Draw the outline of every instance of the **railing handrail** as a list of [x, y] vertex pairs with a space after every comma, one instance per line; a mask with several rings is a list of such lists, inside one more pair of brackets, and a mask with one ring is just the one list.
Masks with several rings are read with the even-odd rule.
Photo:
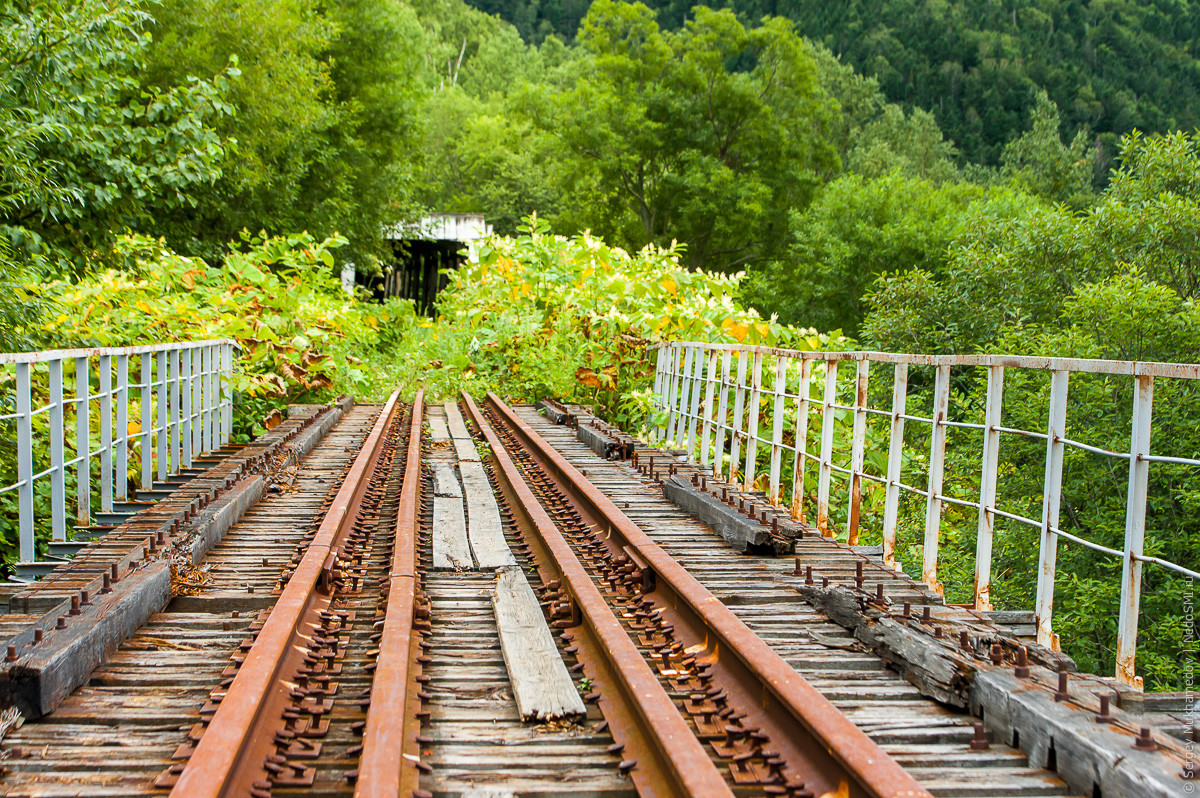
[[92, 347], [13, 353], [0, 353], [0, 364], [37, 363], [86, 357], [148, 354], [161, 351], [188, 350], [217, 345], [229, 345], [238, 351], [242, 351], [241, 345], [234, 339], [222, 338], [197, 341], [162, 343], [158, 344], [120, 347]]
[[[1142, 564], [1148, 562], [1194, 579], [1200, 572], [1144, 553], [1150, 463], [1158, 462], [1200, 466], [1200, 459], [1150, 455], [1155, 378], [1200, 379], [1200, 364], [1188, 364], [1010, 355], [936, 355], [857, 351], [824, 352], [751, 345], [674, 341], [650, 346], [658, 352], [653, 391], [656, 403], [667, 415], [658, 430], [670, 446], [681, 449], [719, 476], [753, 490], [761, 446], [769, 453], [767, 493], [770, 502], [780, 504], [783, 456], [792, 457], [791, 514], [803, 519], [813, 466], [816, 471], [816, 527], [832, 536], [830, 516], [831, 480], [849, 480], [847, 540], [857, 542], [863, 480], [883, 484], [886, 490], [882, 522], [884, 561], [894, 563], [901, 492], [925, 497], [922, 580], [938, 592], [938, 553], [943, 505], [954, 504], [978, 512], [974, 596], [976, 609], [990, 610], [992, 542], [996, 517], [1019, 521], [1040, 531], [1035, 615], [1039, 643], [1057, 645], [1051, 626], [1059, 537], [1122, 560], [1121, 601], [1117, 640], [1117, 679], [1125, 684], [1141, 685], [1134, 672]], [[1077, 537], [1060, 527], [1064, 453], [1072, 448], [1127, 462], [1129, 471], [1123, 551]], [[1133, 385], [1129, 448], [1115, 451], [1072, 440], [1067, 436], [1068, 384], [1071, 373], [1129, 377]], [[1044, 441], [1046, 454], [1040, 519], [1001, 510], [997, 496], [1000, 436], [1011, 434]], [[1001, 424], [1005, 369], [1041, 371], [1051, 377], [1046, 426], [1040, 431], [1014, 429]], [[978, 501], [948, 495], [943, 489], [947, 429], [971, 430], [983, 438]], [[950, 419], [951, 369], [955, 367], [986, 367], [987, 385], [983, 424]], [[907, 420], [930, 428], [925, 490], [905, 483], [904, 429]], [[871, 473], [864, 460], [868, 416], [884, 417], [890, 426], [886, 475]], [[906, 406], [910, 365], [935, 368], [930, 417], [909, 413]], [[891, 411], [871, 406], [868, 387], [872, 363], [891, 364], [892, 387]], [[835, 411], [853, 414], [848, 468], [834, 463]], [[838, 363], [855, 363], [852, 399], [839, 401]], [[808, 438], [810, 414], [819, 415], [819, 453], [810, 452]], [[795, 418], [794, 444], [784, 443], [784, 425]], [[773, 383], [764, 379], [765, 358], [775, 358]], [[824, 375], [813, 371], [813, 363], [824, 365]], [[728, 474], [722, 461], [729, 456]]]
[[1193, 364], [1150, 361], [1136, 361], [999, 354], [941, 355], [900, 353], [871, 350], [822, 351], [796, 350], [769, 346], [715, 343], [688, 341], [666, 341], [648, 345], [647, 349], [652, 351], [675, 346], [699, 346], [709, 350], [747, 353], [819, 361], [865, 361], [896, 364], [932, 366], [957, 366], [1026, 368], [1040, 370], [1091, 373], [1124, 376], [1147, 376], [1186, 379], [1200, 379], [1200, 364]]

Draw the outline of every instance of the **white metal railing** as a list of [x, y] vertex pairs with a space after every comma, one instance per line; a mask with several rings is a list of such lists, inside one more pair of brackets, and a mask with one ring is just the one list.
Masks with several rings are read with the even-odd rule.
[[[232, 397], [230, 381], [237, 344], [230, 339], [129, 347], [58, 350], [24, 353], [0, 353], [0, 396], [10, 407], [0, 407], [1, 424], [15, 426], [16, 482], [0, 487], [0, 494], [17, 491], [19, 551], [19, 565], [37, 569], [35, 531], [48, 521], [51, 541], [67, 542], [67, 477], [76, 476], [74, 525], [91, 525], [93, 498], [98, 498], [100, 513], [113, 513], [115, 503], [128, 501], [128, 474], [131, 463], [140, 469], [140, 485], [145, 490], [192, 465], [194, 458], [228, 442], [232, 431]], [[35, 486], [40, 479], [50, 481], [49, 518], [35, 518]], [[93, 460], [99, 460], [99, 485], [93, 485]], [[47, 417], [35, 431], [35, 419], [44, 413]], [[68, 440], [71, 426], [74, 430], [73, 452]], [[130, 417], [137, 419], [137, 430], [130, 428]], [[98, 431], [97, 445], [93, 447], [93, 431]], [[129, 380], [132, 366], [136, 381]]]
[[[941, 593], [937, 576], [939, 537], [944, 503], [974, 509], [978, 515], [973, 606], [989, 610], [993, 535], [997, 516], [1039, 530], [1038, 573], [1035, 610], [1039, 643], [1057, 645], [1051, 627], [1058, 537], [1123, 560], [1116, 677], [1125, 684], [1140, 685], [1134, 672], [1142, 563], [1150, 563], [1192, 578], [1200, 578], [1198, 571], [1143, 553], [1150, 462], [1200, 466], [1200, 459], [1149, 454], [1155, 378], [1200, 380], [1200, 365], [997, 355], [917, 355], [873, 352], [806, 352], [766, 347], [680, 342], [659, 345], [654, 387], [657, 406], [667, 414], [658, 434], [721, 477], [751, 490], [758, 477], [758, 446], [769, 447], [766, 492], [772, 503], [780, 503], [784, 455], [791, 457], [791, 514], [805, 518], [806, 479], [816, 470], [816, 525], [824, 535], [833, 535], [829, 517], [832, 479], [835, 473], [847, 478], [847, 538], [852, 545], [858, 541], [863, 480], [884, 485], [882, 528], [883, 559], [894, 565], [901, 493], [923, 497], [925, 504], [922, 581]], [[1107, 547], [1063, 530], [1059, 525], [1064, 454], [1069, 447], [1129, 462], [1123, 551]], [[1133, 383], [1132, 429], [1128, 451], [1112, 451], [1066, 438], [1067, 392], [1071, 373], [1129, 376]], [[1000, 440], [1006, 434], [1046, 441], [1040, 520], [996, 507]], [[1049, 374], [1049, 416], [1044, 431], [1004, 427], [1001, 422], [1005, 369], [1025, 369]], [[982, 438], [978, 500], [966, 500], [943, 493], [947, 432], [952, 428], [977, 431]], [[952, 367], [986, 368], [988, 376], [983, 423], [952, 421], [948, 416]], [[924, 489], [903, 483], [905, 422], [929, 425], [929, 453]], [[863, 469], [868, 415], [888, 418], [887, 474], [873, 474]], [[931, 417], [913, 415], [907, 409], [909, 369], [913, 366], [933, 367], [935, 373]], [[872, 364], [891, 368], [891, 409], [869, 406], [868, 383]], [[835, 414], [852, 414], [848, 468], [834, 463]], [[839, 403], [838, 364], [854, 364], [853, 395]], [[821, 418], [818, 451], [809, 451], [809, 418], [814, 412]], [[794, 445], [785, 444], [784, 428], [792, 412]], [[771, 384], [764, 384], [764, 363], [775, 364]], [[824, 383], [820, 398], [811, 396], [814, 377]], [[769, 412], [760, 418], [764, 401]]]

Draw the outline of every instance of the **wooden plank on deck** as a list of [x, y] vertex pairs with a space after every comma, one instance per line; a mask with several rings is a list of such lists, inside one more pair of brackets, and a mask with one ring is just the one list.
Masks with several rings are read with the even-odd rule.
[[434, 463], [434, 500], [432, 534], [433, 564], [434, 570], [472, 570], [474, 565], [468, 543], [466, 522], [462, 498], [462, 490], [453, 467], [449, 463]]
[[491, 570], [517, 564], [504, 537], [498, 505], [493, 494], [492, 487], [480, 462], [464, 460], [459, 463], [467, 510], [467, 534], [471, 550], [480, 570]]
[[544, 720], [584, 715], [586, 709], [556, 646], [537, 599], [522, 570], [518, 566], [499, 569], [493, 600], [503, 655], [519, 711], [524, 720]]
[[457, 456], [460, 461], [479, 461], [480, 458], [475, 448], [474, 442], [469, 433], [457, 404], [451, 401], [444, 404], [448, 429], [456, 451]]

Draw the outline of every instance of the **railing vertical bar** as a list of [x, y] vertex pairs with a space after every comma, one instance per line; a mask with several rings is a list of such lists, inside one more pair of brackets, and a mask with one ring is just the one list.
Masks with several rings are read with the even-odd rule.
[[714, 396], [718, 356], [717, 350], [713, 350], [709, 354], [705, 375], [704, 423], [702, 427], [700, 459], [701, 465], [708, 466], [710, 462], [710, 446], [713, 420], [715, 412], [714, 401]]
[[805, 522], [804, 504], [806, 491], [805, 476], [807, 468], [807, 446], [810, 406], [811, 359], [802, 358], [797, 392], [796, 443], [793, 459], [793, 481], [791, 509], [792, 518]]
[[739, 470], [739, 460], [741, 452], [739, 437], [743, 434], [741, 428], [743, 412], [745, 404], [745, 383], [747, 367], [747, 361], [744, 352], [738, 352], [738, 360], [735, 389], [734, 413], [732, 421], [730, 448], [730, 463], [727, 481], [731, 484], [736, 483]]
[[157, 471], [159, 482], [165, 482], [168, 475], [170, 452], [169, 418], [168, 414], [170, 405], [168, 353], [164, 351], [160, 351], [155, 354], [156, 365], [157, 405], [156, 441], [157, 463]]
[[212, 429], [212, 360], [210, 347], [206, 346], [199, 348], [201, 362], [201, 386], [202, 390], [200, 418], [201, 441], [200, 450], [203, 454], [214, 451]]
[[978, 516], [974, 598], [974, 609], [981, 611], [991, 610], [990, 585], [999, 459], [1000, 434], [998, 427], [1002, 425], [1002, 409], [1004, 374], [1004, 366], [989, 366], [984, 425], [985, 429], [981, 468], [980, 507]]
[[180, 349], [175, 351], [180, 366], [179, 397], [179, 415], [180, 467], [185, 468], [191, 468], [193, 459], [192, 442], [192, 360], [190, 351]]
[[835, 405], [837, 396], [837, 381], [838, 361], [826, 361], [826, 367], [823, 402], [821, 410], [822, 420], [822, 433], [818, 480], [818, 496], [817, 525], [823, 536], [832, 536], [832, 530], [829, 523], [829, 504], [833, 443], [835, 423]]
[[128, 356], [124, 354], [117, 354], [116, 359], [117, 380], [115, 401], [116, 413], [115, 433], [116, 437], [115, 486], [116, 501], [123, 502], [128, 501], [128, 453], [129, 449], [128, 420]]
[[169, 352], [170, 370], [170, 378], [167, 387], [169, 418], [169, 466], [168, 475], [177, 472], [181, 466], [181, 462], [180, 407], [180, 362], [178, 349], [174, 349]]
[[58, 359], [48, 361], [49, 395], [50, 406], [49, 429], [51, 464], [51, 536], [54, 541], [66, 541], [65, 436], [65, 418], [63, 400], [63, 361]]
[[727, 416], [728, 410], [728, 394], [731, 360], [731, 354], [728, 350], [721, 353], [721, 366], [719, 395], [718, 400], [716, 437], [714, 447], [714, 475], [721, 479], [725, 473], [724, 460], [725, 437], [726, 429], [730, 427]]
[[688, 421], [687, 414], [691, 384], [690, 376], [696, 347], [683, 345], [684, 359], [679, 381], [680, 388], [676, 398], [675, 416], [677, 420], [670, 446], [674, 448], [683, 448], [685, 444]]
[[743, 482], [743, 489], [749, 491], [754, 489], [753, 485], [756, 475], [756, 461], [759, 431], [760, 401], [761, 397], [763, 357], [762, 353], [755, 351], [753, 361], [749, 413], [747, 423], [747, 432], [746, 455]]
[[233, 344], [222, 344], [221, 349], [221, 430], [220, 443], [223, 445], [232, 442], [233, 418]]
[[1035, 611], [1037, 627], [1037, 643], [1049, 647], [1053, 646], [1054, 638], [1051, 628], [1056, 575], [1057, 535], [1053, 530], [1058, 526], [1061, 501], [1061, 482], [1064, 451], [1064, 444], [1069, 372], [1055, 369], [1052, 373], [1047, 437], [1047, 448], [1039, 555], [1039, 563]]
[[31, 363], [16, 363], [16, 395], [15, 399], [17, 451], [17, 477], [19, 482], [18, 497], [19, 553], [22, 562], [32, 562], [36, 559], [34, 505], [32, 431]]
[[861, 504], [862, 476], [864, 465], [864, 450], [866, 430], [868, 395], [869, 361], [861, 359], [856, 362], [856, 383], [851, 453], [850, 496], [850, 507], [848, 516], [847, 539], [849, 545], [858, 545]]
[[77, 478], [77, 497], [76, 524], [80, 526], [89, 526], [91, 522], [91, 469], [90, 446], [90, 382], [88, 357], [77, 357], [75, 361], [76, 415], [76, 455], [79, 459], [76, 466]]
[[153, 358], [151, 353], [142, 353], [141, 358], [140, 395], [141, 451], [141, 490], [151, 490], [153, 486], [153, 404], [153, 373], [152, 364]]
[[191, 361], [191, 413], [190, 417], [191, 429], [191, 449], [193, 460], [199, 457], [204, 450], [202, 437], [203, 425], [203, 399], [202, 390], [204, 379], [204, 374], [201, 348], [197, 347], [190, 350], [187, 354]]
[[704, 352], [702, 348], [696, 347], [694, 351], [693, 360], [692, 377], [690, 389], [690, 416], [688, 422], [688, 429], [686, 450], [689, 458], [695, 458], [695, 452], [697, 425], [700, 409], [700, 398], [704, 360]]
[[683, 352], [683, 348], [673, 343], [670, 347], [671, 354], [668, 390], [666, 444], [668, 448], [672, 447], [675, 434], [677, 420], [676, 409], [680, 387], [679, 370], [679, 360]]
[[99, 380], [100, 444], [101, 448], [100, 455], [100, 512], [111, 513], [113, 509], [113, 472], [114, 468], [113, 437], [112, 362], [110, 355], [102, 354], [98, 358]]
[[782, 462], [782, 451], [783, 429], [786, 404], [784, 396], [786, 392], [787, 366], [787, 358], [781, 355], [777, 357], [774, 387], [775, 396], [772, 417], [772, 438], [769, 480], [769, 501], [777, 506], [780, 502], [780, 486]]
[[1135, 380], [1134, 389], [1130, 453], [1130, 467], [1127, 494], [1127, 512], [1124, 551], [1122, 567], [1121, 596], [1117, 641], [1116, 678], [1121, 683], [1133, 686], [1139, 684], [1135, 668], [1140, 602], [1142, 563], [1135, 558], [1143, 555], [1148, 489], [1149, 461], [1145, 459], [1150, 453], [1154, 376], [1137, 376]]
[[922, 580], [938, 593], [942, 593], [942, 584], [936, 579], [940, 537], [940, 526], [943, 502], [941, 496], [943, 485], [945, 448], [948, 428], [946, 424], [949, 404], [950, 365], [937, 365], [936, 370], [934, 403], [932, 410], [931, 437], [923, 553]]
[[895, 564], [896, 542], [903, 459], [904, 435], [908, 379], [908, 364], [896, 363], [894, 369], [887, 479], [882, 534], [884, 563], [890, 566]]

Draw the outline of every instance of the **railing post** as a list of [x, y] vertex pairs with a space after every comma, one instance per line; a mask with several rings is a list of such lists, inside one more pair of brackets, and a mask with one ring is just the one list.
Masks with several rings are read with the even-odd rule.
[[212, 415], [212, 350], [210, 346], [204, 346], [199, 349], [201, 364], [201, 381], [202, 393], [200, 417], [201, 442], [200, 449], [203, 454], [213, 451]]
[[990, 583], [999, 459], [1000, 432], [998, 428], [1002, 425], [1002, 408], [1004, 373], [1004, 366], [989, 366], [984, 426], [985, 426], [981, 470], [980, 506], [978, 516], [974, 595], [974, 608], [979, 611], [992, 610], [990, 599]]
[[682, 350], [672, 343], [671, 348], [670, 372], [669, 377], [670, 382], [667, 409], [667, 427], [665, 444], [667, 448], [671, 448], [673, 444], [677, 421], [676, 409], [681, 386], [679, 360]]
[[152, 432], [154, 425], [152, 399], [153, 382], [152, 373], [152, 355], [144, 352], [141, 357], [141, 375], [139, 379], [141, 431], [140, 437], [141, 443], [141, 489], [146, 490], [151, 490], [153, 486], [153, 439]]
[[690, 412], [688, 421], [686, 451], [689, 459], [695, 458], [695, 449], [697, 422], [700, 410], [700, 398], [701, 376], [703, 372], [704, 360], [704, 353], [702, 348], [694, 347], [691, 385], [689, 390], [690, 398]]
[[938, 593], [942, 593], [942, 586], [937, 579], [937, 569], [942, 502], [941, 495], [943, 487], [945, 444], [948, 429], [945, 424], [948, 411], [950, 366], [938, 365], [936, 369], [934, 404], [932, 410], [931, 438], [926, 515], [923, 552], [922, 580]]
[[730, 465], [727, 480], [730, 484], [736, 484], [739, 468], [741, 451], [739, 438], [745, 401], [745, 382], [747, 366], [745, 352], [739, 351], [735, 391], [734, 415], [731, 432], [730, 451]]
[[100, 425], [100, 455], [101, 469], [100, 492], [100, 512], [111, 513], [113, 509], [113, 480], [114, 462], [112, 421], [113, 415], [112, 364], [110, 355], [102, 354], [98, 358], [99, 378]]
[[205, 379], [201, 348], [197, 347], [190, 350], [191, 370], [192, 379], [191, 384], [192, 393], [190, 422], [191, 426], [191, 450], [193, 459], [199, 457], [203, 451], [203, 444], [202, 435], [204, 423], [203, 414], [203, 401], [202, 388]]
[[19, 550], [21, 562], [31, 562], [36, 559], [34, 510], [32, 431], [31, 363], [16, 363], [16, 395], [15, 399], [16, 419], [18, 498]]
[[887, 479], [885, 494], [885, 504], [882, 533], [883, 551], [883, 560], [886, 565], [893, 566], [895, 562], [896, 541], [900, 487], [902, 478], [903, 444], [907, 395], [908, 365], [904, 363], [896, 363], [894, 369]]
[[1116, 677], [1119, 682], [1133, 686], [1138, 684], [1135, 668], [1139, 614], [1142, 564], [1138, 558], [1143, 554], [1147, 500], [1150, 444], [1154, 381], [1154, 377], [1138, 375], [1135, 379], [1133, 405], [1125, 539], [1122, 569], [1122, 586], [1117, 638]]
[[128, 381], [128, 356], [124, 354], [117, 354], [116, 359], [117, 382], [115, 399], [116, 409], [116, 426], [114, 443], [116, 447], [115, 474], [115, 487], [116, 501], [124, 502], [128, 500]]
[[180, 390], [181, 380], [179, 350], [173, 349], [169, 353], [170, 373], [168, 392], [169, 426], [170, 430], [169, 445], [169, 473], [176, 473], [181, 467], [181, 454], [182, 450], [180, 416]]
[[175, 356], [179, 365], [179, 427], [180, 457], [179, 461], [181, 468], [191, 468], [193, 456], [192, 447], [192, 360], [190, 351], [180, 347], [175, 350]]
[[234, 348], [232, 343], [222, 344], [222, 427], [221, 444], [232, 442], [233, 416], [233, 356]]
[[717, 371], [718, 351], [713, 349], [709, 354], [705, 380], [704, 421], [702, 426], [700, 460], [701, 465], [708, 466], [710, 462], [710, 447], [713, 419], [715, 414], [714, 399], [714, 394]]
[[75, 361], [76, 415], [77, 503], [76, 524], [80, 526], [89, 526], [91, 522], [90, 415], [90, 382], [88, 357], [77, 357]]
[[717, 415], [716, 437], [714, 447], [714, 475], [720, 478], [725, 474], [724, 459], [725, 432], [727, 427], [728, 397], [729, 381], [731, 361], [731, 352], [727, 350], [721, 354], [721, 371]]
[[784, 425], [787, 360], [783, 355], [777, 356], [774, 390], [775, 396], [772, 417], [772, 437], [769, 478], [769, 502], [778, 505], [780, 501], [780, 490], [783, 425]]
[[826, 368], [822, 414], [822, 432], [818, 479], [817, 527], [825, 537], [829, 537], [833, 535], [829, 522], [829, 503], [833, 444], [835, 421], [835, 408], [837, 393], [837, 382], [838, 360], [828, 360], [825, 364]]
[[655, 352], [655, 373], [653, 387], [653, 394], [656, 402], [660, 408], [665, 407], [666, 400], [665, 393], [663, 389], [663, 375], [666, 361], [664, 353], [668, 346], [664, 345], [658, 348]]
[[170, 431], [169, 410], [171, 406], [169, 379], [168, 352], [159, 350], [156, 354], [156, 373], [158, 389], [156, 434], [157, 470], [159, 482], [167, 481], [169, 465], [169, 459], [173, 457], [170, 447]]
[[746, 456], [743, 483], [743, 489], [747, 491], [753, 490], [753, 484], [756, 474], [756, 457], [758, 440], [759, 436], [758, 432], [760, 409], [760, 398], [762, 383], [763, 354], [755, 351], [753, 360], [750, 403], [747, 426], [747, 433]]
[[862, 475], [864, 464], [864, 452], [868, 395], [869, 362], [864, 358], [856, 362], [856, 384], [852, 440], [850, 486], [850, 503], [847, 538], [848, 545], [858, 545], [861, 504]]
[[795, 428], [795, 442], [791, 512], [792, 518], [805, 522], [804, 504], [806, 488], [805, 481], [808, 460], [807, 453], [807, 445], [809, 414], [811, 369], [812, 360], [801, 356], [800, 376], [797, 389], [797, 414]]
[[1055, 530], [1058, 526], [1061, 501], [1061, 481], [1063, 461], [1066, 412], [1069, 373], [1061, 370], [1052, 371], [1047, 438], [1047, 451], [1045, 472], [1042, 520], [1041, 525], [1036, 603], [1037, 643], [1052, 648], [1053, 640], [1051, 625], [1056, 572], [1057, 536]]
[[61, 542], [66, 540], [65, 453], [65, 419], [63, 403], [63, 360], [50, 360], [48, 364], [50, 414], [49, 419], [50, 454], [52, 471], [50, 475], [51, 483], [52, 523], [51, 528], [52, 540]]

